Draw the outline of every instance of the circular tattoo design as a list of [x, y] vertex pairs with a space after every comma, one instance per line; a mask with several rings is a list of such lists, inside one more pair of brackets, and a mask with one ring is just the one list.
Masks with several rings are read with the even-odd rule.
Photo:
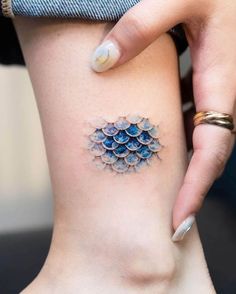
[[111, 151], [107, 150], [101, 157], [102, 161], [107, 164], [111, 164], [115, 163], [118, 159], [118, 157]]
[[102, 129], [104, 133], [104, 134], [108, 136], [112, 136], [116, 135], [119, 131], [114, 125], [115, 124], [109, 123]]
[[129, 156], [125, 157], [125, 161], [128, 165], [133, 166], [135, 166], [139, 163], [140, 159], [135, 152], [133, 152], [129, 154], [127, 155]]
[[149, 159], [152, 155], [153, 152], [150, 150], [148, 146], [142, 146], [141, 148], [137, 150], [137, 155], [142, 159]]
[[137, 137], [137, 139], [141, 144], [146, 145], [150, 144], [151, 143], [153, 139], [149, 134], [147, 131], [143, 131], [140, 135], [140, 136]]
[[149, 149], [153, 152], [158, 152], [160, 151], [162, 147], [160, 143], [157, 139], [153, 139], [151, 143], [148, 145]]
[[149, 119], [143, 119], [139, 124], [138, 122], [138, 127], [142, 130], [147, 131], [151, 130], [153, 127], [154, 126], [150, 123]]
[[142, 132], [142, 130], [135, 124], [131, 124], [129, 128], [125, 130], [128, 135], [132, 137], [136, 137], [140, 135]]
[[106, 150], [112, 150], [116, 149], [119, 145], [116, 141], [114, 141], [113, 137], [107, 137], [105, 141], [104, 140], [102, 144], [103, 146]]
[[115, 155], [119, 158], [123, 158], [127, 156], [128, 155], [130, 151], [125, 147], [127, 146], [121, 145], [120, 145], [113, 151]]
[[89, 150], [94, 157], [94, 161], [96, 164], [109, 169], [119, 173], [135, 172], [146, 166], [151, 165], [152, 158], [156, 157], [159, 158], [158, 154], [161, 150], [162, 146], [158, 139], [159, 135], [159, 130], [158, 126], [153, 125], [148, 118], [143, 118], [137, 115], [130, 115], [126, 117], [121, 117], [113, 123], [109, 122], [109, 123], [102, 119], [97, 119], [96, 127], [93, 133], [89, 137]]
[[120, 118], [119, 119], [116, 123], [115, 121], [114, 125], [115, 127], [120, 130], [124, 130], [130, 127], [130, 122], [128, 122], [128, 120], [126, 118], [122, 117]]
[[141, 116], [137, 115], [128, 115], [127, 117], [127, 121], [131, 123], [132, 124], [136, 124], [141, 122], [143, 118]]
[[126, 145], [127, 148], [131, 151], [136, 151], [143, 145], [135, 138], [130, 138]]
[[153, 138], [157, 139], [159, 135], [159, 131], [157, 126], [155, 126], [150, 130], [148, 131], [149, 135]]
[[119, 173], [123, 173], [127, 171], [128, 171], [129, 167], [129, 165], [124, 161], [126, 160], [120, 159], [116, 161], [112, 166], [113, 170]]
[[92, 143], [94, 144], [90, 145], [90, 152], [95, 156], [99, 156], [103, 155], [106, 151], [106, 150], [102, 145], [97, 143]]
[[100, 130], [96, 130], [95, 132], [90, 135], [90, 140], [96, 143], [100, 143], [106, 140], [106, 135]]
[[124, 131], [119, 131], [118, 134], [117, 133], [114, 137], [114, 139], [117, 143], [122, 144], [128, 143], [128, 142], [130, 138], [130, 136]]

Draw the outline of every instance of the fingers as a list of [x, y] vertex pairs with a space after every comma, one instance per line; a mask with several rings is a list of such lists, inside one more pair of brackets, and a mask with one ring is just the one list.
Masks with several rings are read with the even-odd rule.
[[210, 125], [200, 125], [195, 128], [193, 137], [194, 141], [194, 152], [189, 166], [181, 189], [174, 207], [174, 228], [176, 229], [183, 220], [192, 215], [196, 214], [202, 205], [206, 194], [216, 178], [221, 174], [225, 166], [225, 164], [231, 152], [233, 144], [233, 136], [229, 130]]
[[119, 21], [106, 37], [101, 44], [95, 51], [92, 57], [92, 61], [91, 65], [94, 70], [98, 72], [106, 71], [112, 67], [120, 65], [136, 56], [155, 40], [161, 34], [167, 31], [176, 24], [182, 21], [188, 9], [187, 5], [191, 1], [185, 1], [181, 0], [177, 1], [171, 0], [162, 0], [158, 1], [154, 0], [143, 0], [129, 10]]
[[[227, 129], [217, 126], [204, 124], [196, 126], [193, 133], [193, 146], [194, 152], [187, 171], [184, 181], [177, 198], [173, 211], [173, 226], [176, 231], [172, 238], [173, 241], [180, 241], [193, 223], [193, 217], [199, 210], [209, 189], [215, 180], [220, 176], [231, 153], [233, 145], [236, 137]], [[236, 87], [236, 81], [234, 77], [233, 70], [230, 74], [231, 69], [224, 66], [214, 66], [214, 71], [205, 73], [194, 77], [194, 84], [195, 102], [197, 111], [213, 110], [233, 115], [234, 111]], [[223, 78], [229, 76], [233, 77], [231, 79]], [[183, 230], [178, 229], [179, 225]], [[189, 216], [191, 222], [189, 225]]]

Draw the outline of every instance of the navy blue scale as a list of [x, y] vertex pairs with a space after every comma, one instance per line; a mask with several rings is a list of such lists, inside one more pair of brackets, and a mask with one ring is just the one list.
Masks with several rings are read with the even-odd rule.
[[148, 166], [150, 162], [150, 159], [156, 155], [158, 158], [158, 153], [161, 149], [162, 146], [157, 138], [157, 133], [158, 127], [150, 123], [149, 119], [145, 118], [141, 118], [135, 123], [135, 119], [131, 119], [129, 123], [125, 117], [119, 119], [114, 123], [107, 123], [102, 129], [97, 127], [93, 134], [89, 136], [90, 142], [97, 145], [103, 152], [95, 152], [90, 146], [90, 152], [96, 157], [96, 161], [100, 159], [104, 166], [108, 166], [112, 170], [119, 173], [138, 171], [141, 167]]
[[114, 138], [115, 141], [120, 144], [125, 144], [129, 141], [130, 137], [126, 132], [122, 130], [123, 131], [119, 131], [118, 134], [115, 135]]
[[107, 137], [105, 141], [104, 140], [102, 144], [104, 148], [108, 150], [113, 150], [119, 146], [119, 144], [112, 138], [114, 137]]
[[131, 124], [129, 128], [125, 130], [128, 135], [134, 137], [136, 137], [140, 135], [142, 131], [141, 128], [140, 130], [136, 124]]
[[119, 158], [123, 158], [127, 156], [128, 155], [130, 151], [125, 147], [127, 146], [121, 145], [119, 146], [113, 151], [115, 155]]

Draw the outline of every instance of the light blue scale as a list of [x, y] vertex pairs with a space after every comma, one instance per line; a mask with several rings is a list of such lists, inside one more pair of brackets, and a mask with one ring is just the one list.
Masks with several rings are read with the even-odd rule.
[[137, 155], [137, 154], [133, 152], [131, 153], [127, 156], [125, 157], [125, 161], [128, 165], [133, 166], [137, 165], [139, 163], [140, 159]]
[[106, 139], [106, 135], [102, 132], [104, 131], [98, 130], [97, 130], [92, 134], [90, 136], [91, 141], [95, 142], [96, 143], [101, 143]]
[[150, 130], [148, 131], [149, 135], [153, 138], [157, 139], [159, 135], [159, 130], [157, 126], [155, 126]]
[[148, 145], [148, 148], [153, 152], [158, 152], [160, 151], [162, 147], [159, 141], [155, 139]]
[[140, 158], [144, 159], [148, 159], [152, 157], [153, 153], [149, 148], [148, 146], [142, 146], [141, 148], [137, 150], [137, 154]]
[[140, 136], [137, 137], [137, 140], [142, 144], [147, 145], [151, 143], [153, 139], [149, 134], [147, 131], [143, 131], [140, 135]]
[[119, 118], [119, 119], [118, 121], [114, 123], [114, 126], [119, 130], [124, 130], [130, 127], [130, 123], [124, 118]]
[[131, 151], [135, 151], [139, 149], [142, 145], [136, 138], [130, 138], [128, 142], [126, 143], [126, 147]]
[[90, 152], [95, 156], [100, 156], [106, 152], [106, 149], [101, 145], [103, 144], [98, 143], [95, 143], [91, 144], [89, 148], [90, 148]]
[[123, 159], [119, 159], [113, 164], [112, 165], [112, 169], [117, 172], [119, 173], [123, 173], [127, 171], [128, 171], [129, 167], [129, 166]]
[[138, 122], [138, 127], [142, 130], [147, 131], [151, 130], [153, 127], [154, 126], [150, 123], [149, 119], [145, 119], [145, 117], [139, 124]]
[[102, 129], [105, 135], [109, 136], [113, 136], [117, 134], [118, 133], [118, 129], [113, 125], [115, 124], [109, 123], [108, 123], [105, 128]]
[[107, 164], [112, 164], [118, 160], [118, 159], [114, 154], [112, 151], [107, 150], [101, 157], [102, 161]]

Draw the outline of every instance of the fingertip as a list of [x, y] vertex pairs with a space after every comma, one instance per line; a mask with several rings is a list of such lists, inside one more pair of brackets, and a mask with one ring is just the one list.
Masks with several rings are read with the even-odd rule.
[[116, 44], [113, 41], [109, 40], [105, 40], [102, 44], [97, 47], [94, 51], [91, 58], [91, 66], [92, 70], [99, 73], [104, 72], [110, 69], [117, 63], [120, 58], [121, 54], [120, 50]]
[[192, 214], [190, 215], [182, 221], [176, 229], [172, 237], [172, 240], [173, 242], [177, 242], [182, 241], [187, 233], [192, 227], [195, 222], [196, 218], [195, 219], [195, 214]]

